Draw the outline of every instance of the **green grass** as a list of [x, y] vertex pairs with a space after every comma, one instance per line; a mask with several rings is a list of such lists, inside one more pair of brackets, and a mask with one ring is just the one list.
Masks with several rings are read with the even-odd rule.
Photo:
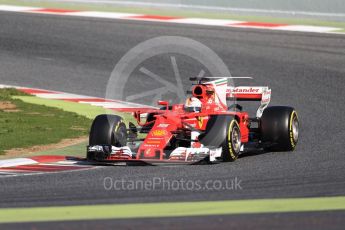
[[8, 208], [0, 209], [0, 223], [36, 222], [43, 221], [93, 220], [110, 219], [141, 218], [178, 217], [201, 216], [217, 215], [273, 213], [302, 212], [325, 211], [340, 211], [345, 210], [345, 196], [337, 197], [296, 198], [278, 199], [235, 200], [215, 201], [193, 202], [150, 203], [128, 204], [93, 205], [85, 206], [36, 207], [32, 208]]
[[[88, 135], [89, 129], [92, 121], [97, 115], [106, 113], [118, 115], [124, 118], [126, 125], [129, 122], [137, 123], [132, 115], [128, 113], [115, 112], [111, 110], [85, 104], [40, 98], [23, 93], [14, 89], [0, 89], [0, 101], [8, 101], [16, 105], [16, 109], [21, 110], [16, 112], [5, 112], [0, 110], [0, 155], [6, 150], [14, 148], [24, 148], [38, 145], [42, 145], [56, 143], [63, 139]], [[32, 153], [23, 155], [23, 156], [44, 155], [57, 155], [80, 156], [84, 156], [87, 142], [56, 149]]]
[[211, 12], [204, 12], [188, 10], [169, 10], [150, 8], [122, 7], [118, 7], [109, 5], [93, 4], [71, 3], [61, 3], [42, 1], [38, 1], [8, 0], [0, 0], [0, 4], [13, 5], [31, 6], [40, 7], [59, 8], [75, 10], [90, 10], [94, 11], [115, 12], [137, 13], [142, 14], [160, 15], [165, 16], [188, 17], [206, 18], [215, 19], [227, 19], [249, 21], [263, 22], [292, 24], [299, 25], [306, 25], [325, 26], [332, 27], [341, 28], [345, 30], [345, 22], [325, 21], [314, 19], [286, 18], [280, 18], [265, 16], [239, 15], [227, 13]]
[[[87, 129], [88, 131], [91, 124], [91, 120], [95, 118], [98, 114], [114, 114], [123, 117], [125, 123], [132, 122], [136, 124], [135, 120], [131, 114], [127, 113], [116, 112], [112, 110], [106, 109], [100, 107], [92, 106], [88, 104], [81, 104], [73, 102], [68, 102], [59, 100], [55, 100], [40, 98], [23, 94], [16, 91], [20, 94], [13, 94], [10, 96], [14, 99], [19, 100], [25, 103], [30, 104], [52, 108], [55, 108], [85, 117], [89, 119]], [[85, 150], [87, 142], [69, 146], [61, 148], [27, 154], [22, 155], [24, 156], [47, 155], [57, 155], [78, 156], [82, 157], [85, 156]]]
[[53, 143], [57, 143], [61, 140], [67, 138], [73, 138], [88, 135], [91, 119], [73, 112], [51, 107], [24, 102], [24, 101], [14, 97], [20, 97], [33, 99], [36, 97], [26, 95], [14, 89], [0, 89], [0, 101], [5, 101], [17, 106], [11, 113], [5, 110], [0, 110], [0, 154], [3, 154], [5, 150], [8, 150], [14, 148], [25, 148], [37, 145], [44, 145]]
[[70, 156], [81, 157], [85, 157], [86, 153], [86, 147], [88, 144], [88, 142], [84, 142], [82, 143], [73, 145], [61, 148], [38, 152], [26, 154], [23, 155], [23, 157], [35, 156], [48, 155], [53, 155]]
[[27, 96], [22, 96], [18, 95], [20, 96], [14, 96], [15, 99], [19, 99], [27, 103], [39, 105], [43, 105], [45, 106], [58, 108], [68, 112], [71, 112], [76, 113], [82, 116], [84, 116], [90, 119], [94, 119], [97, 115], [106, 113], [109, 114], [113, 114], [117, 115], [122, 116], [124, 120], [128, 123], [130, 121], [134, 123], [135, 123], [135, 120], [131, 114], [127, 113], [123, 113], [112, 111], [114, 110], [105, 109], [101, 107], [93, 106], [89, 104], [84, 104], [78, 103], [59, 100], [46, 99], [37, 97]]

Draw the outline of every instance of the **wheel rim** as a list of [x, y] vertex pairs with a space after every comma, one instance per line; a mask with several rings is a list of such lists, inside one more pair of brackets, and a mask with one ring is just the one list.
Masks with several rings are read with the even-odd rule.
[[292, 131], [294, 142], [297, 142], [298, 141], [299, 131], [299, 123], [297, 117], [295, 116], [292, 122]]
[[120, 126], [116, 131], [114, 130], [112, 139], [113, 145], [117, 147], [121, 147], [126, 145], [127, 138], [126, 133], [126, 127], [121, 125]]
[[233, 148], [236, 153], [240, 151], [241, 145], [241, 137], [239, 129], [236, 125], [233, 129], [231, 140]]

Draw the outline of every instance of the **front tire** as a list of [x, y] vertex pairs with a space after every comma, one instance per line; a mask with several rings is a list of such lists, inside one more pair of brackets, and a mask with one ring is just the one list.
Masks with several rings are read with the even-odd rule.
[[123, 120], [120, 116], [114, 115], [103, 114], [97, 116], [94, 120], [92, 124], [90, 133], [89, 138], [89, 146], [96, 145], [110, 145], [114, 146], [119, 147], [125, 146], [127, 142], [127, 131], [126, 126]]
[[226, 138], [222, 146], [222, 157], [223, 161], [227, 162], [231, 162], [236, 160], [238, 158], [241, 148], [241, 135], [240, 128], [238, 122], [234, 119], [232, 119], [228, 124]]

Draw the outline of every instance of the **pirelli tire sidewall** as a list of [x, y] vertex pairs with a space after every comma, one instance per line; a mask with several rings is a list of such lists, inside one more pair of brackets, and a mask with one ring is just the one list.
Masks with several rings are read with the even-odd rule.
[[127, 139], [127, 130], [126, 126], [122, 117], [115, 115], [103, 114], [97, 116], [94, 120], [91, 127], [89, 138], [89, 145], [112, 145], [117, 147], [121, 147], [126, 145]]
[[[223, 161], [227, 162], [231, 162], [236, 160], [238, 158], [240, 151], [241, 141], [240, 143], [241, 138], [241, 134], [239, 125], [236, 119], [232, 118], [228, 120], [226, 132], [226, 138], [223, 143], [222, 148], [222, 157]], [[233, 143], [235, 142], [236, 144], [236, 139], [238, 139], [237, 145]]]
[[262, 141], [265, 143], [270, 143], [266, 148], [267, 150], [282, 151], [292, 151], [295, 149], [298, 142], [299, 124], [298, 115], [294, 108], [285, 106], [272, 106], [264, 110], [261, 120], [261, 125]]
[[223, 145], [224, 141], [226, 138], [227, 129], [229, 121], [233, 119], [231, 116], [225, 115], [211, 115], [207, 123], [206, 128], [204, 133], [199, 135], [199, 141], [205, 146], [219, 147]]

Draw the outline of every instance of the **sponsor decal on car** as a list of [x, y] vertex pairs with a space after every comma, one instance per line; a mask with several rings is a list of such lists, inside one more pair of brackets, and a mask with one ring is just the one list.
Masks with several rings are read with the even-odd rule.
[[235, 88], [233, 91], [233, 93], [259, 93], [259, 90], [261, 89], [257, 88], [249, 87], [251, 88]]
[[152, 131], [152, 136], [159, 137], [161, 137], [166, 135], [169, 133], [165, 130], [161, 129], [160, 130], [156, 130]]
[[155, 140], [148, 140], [146, 143], [149, 145], [156, 145], [161, 143], [161, 141]]
[[166, 128], [170, 125], [168, 124], [163, 123], [161, 124], [160, 124], [156, 127], [162, 128]]

